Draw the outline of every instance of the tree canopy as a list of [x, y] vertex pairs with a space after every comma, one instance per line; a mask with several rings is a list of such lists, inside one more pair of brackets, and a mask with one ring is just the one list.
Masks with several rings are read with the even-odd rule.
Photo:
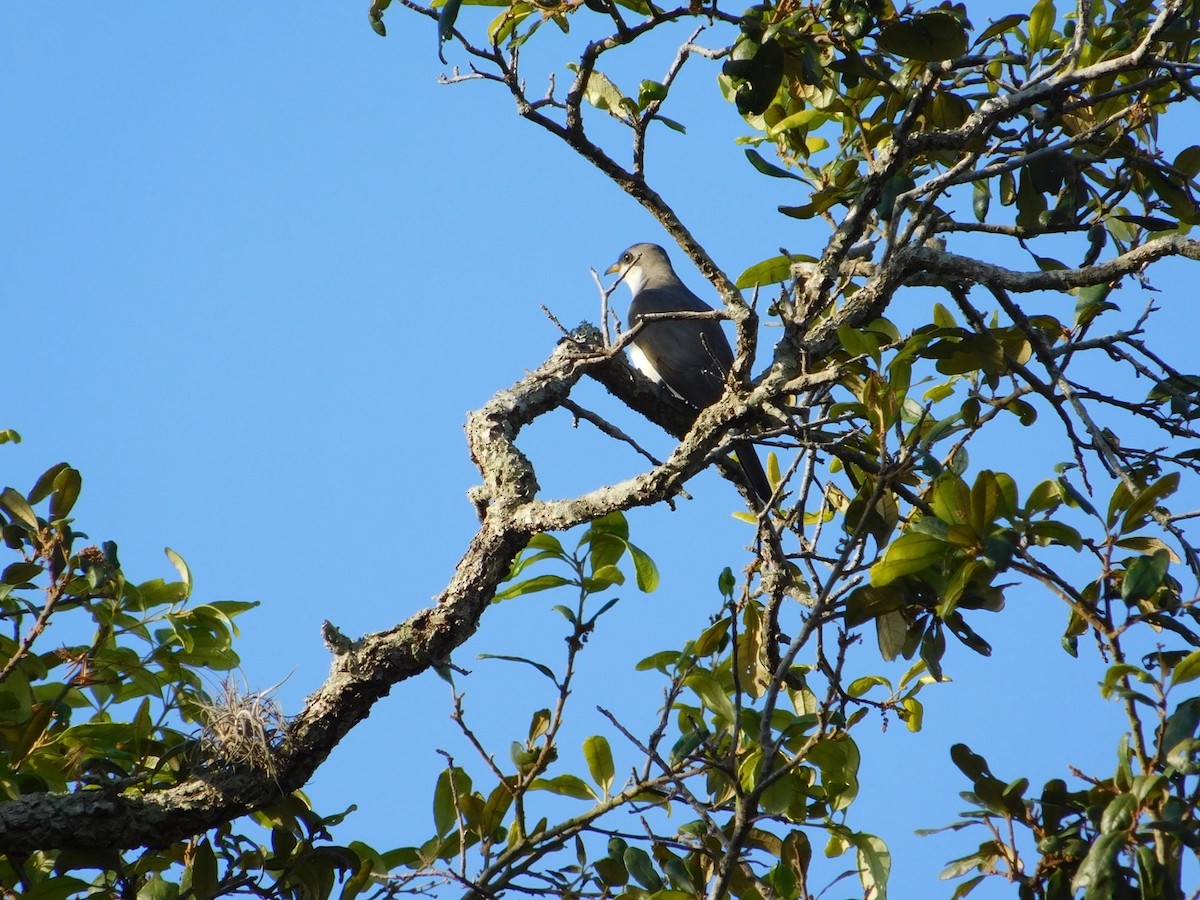
[[[65, 462], [49, 468], [31, 489], [0, 492], [1, 533], [10, 557], [0, 576], [0, 612], [12, 627], [0, 640], [0, 884], [30, 896], [393, 896], [403, 893], [480, 896], [812, 898], [823, 894], [886, 898], [892, 859], [885, 839], [853, 814], [864, 758], [857, 737], [868, 722], [923, 727], [922, 692], [946, 679], [949, 643], [987, 657], [989, 630], [1016, 590], [1034, 590], [1062, 606], [1061, 652], [1094, 659], [1102, 673], [1096, 696], [1061, 701], [1119, 705], [1127, 724], [1113, 739], [1114, 768], [1032, 783], [1022, 772], [994, 771], [966, 734], [950, 752], [955, 774], [924, 791], [964, 791], [963, 854], [946, 868], [955, 899], [1000, 882], [1019, 898], [1194, 898], [1200, 809], [1199, 556], [1195, 543], [1200, 374], [1153, 338], [1157, 317], [1191, 298], [1149, 294], [1163, 262], [1198, 260], [1200, 146], [1190, 143], [1200, 29], [1191, 3], [1036, 2], [1029, 12], [868, 2], [656, 5], [648, 0], [447, 1], [437, 6], [374, 0], [369, 24], [435, 33], [451, 82], [484, 81], [649, 212], [711, 286], [736, 334], [736, 360], [724, 398], [700, 412], [654, 386], [624, 359], [634, 331], [614, 328], [603, 286], [604, 320], [566, 329], [546, 358], [467, 417], [468, 450], [483, 483], [471, 494], [479, 524], [435, 603], [385, 631], [355, 637], [326, 624], [332, 672], [300, 710], [282, 710], [267, 691], [211, 678], [237, 669], [236, 621], [252, 603], [193, 603], [189, 566], [171, 551], [178, 581], [137, 581], [125, 573], [115, 543], [89, 544], [72, 515], [83, 477]], [[454, 655], [498, 603], [524, 603], [548, 591], [567, 637], [557, 658], [497, 657], [546, 679], [553, 702], [515, 713], [508, 746], [481, 738], [457, 690], [452, 716], [473, 758], [447, 758], [427, 824], [412, 820], [393, 843], [335, 842], [340, 816], [315, 812], [301, 792], [338, 742], [410, 677], [461, 678]], [[710, 466], [739, 481], [727, 449], [750, 436], [769, 456], [770, 508], [742, 513], [753, 545], [740, 566], [717, 565], [703, 629], [664, 636], [660, 653], [623, 662], [658, 677], [659, 714], [638, 726], [605, 704], [606, 729], [583, 740], [579, 767], [562, 746], [584, 655], [623, 586], [668, 591], [626, 512], [665, 503], [688, 515], [688, 482]], [[681, 71], [710, 67], [714, 108], [731, 104], [744, 121], [747, 162], [779, 189], [781, 219], [760, 225], [764, 259], [734, 277], [699, 241], [651, 176], [655, 140], [708, 112], [673, 102]], [[564, 498], [542, 495], [538, 459], [517, 446], [530, 424], [559, 409], [598, 432], [611, 452], [642, 453], [642, 474]], [[645, 451], [622, 424], [641, 416], [678, 440], [664, 460]], [[796, 219], [825, 229], [820, 252], [771, 251]], [[582, 405], [575, 389], [589, 378], [614, 398], [604, 410]], [[78, 641], [48, 646], [49, 621], [72, 620]], [[1022, 465], [978, 465], [998, 445], [1016, 449]], [[490, 23], [475, 22], [471, 5], [495, 7]], [[880, 674], [903, 658], [901, 678]], [[527, 61], [558, 59], [548, 73]]]

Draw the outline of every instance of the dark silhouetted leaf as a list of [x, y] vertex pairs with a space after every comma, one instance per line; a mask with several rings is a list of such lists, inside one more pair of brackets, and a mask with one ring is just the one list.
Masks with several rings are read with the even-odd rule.
[[967, 32], [957, 18], [946, 12], [935, 11], [921, 14], [886, 26], [879, 35], [878, 42], [882, 48], [905, 58], [926, 61], [948, 60], [964, 54], [968, 46]]

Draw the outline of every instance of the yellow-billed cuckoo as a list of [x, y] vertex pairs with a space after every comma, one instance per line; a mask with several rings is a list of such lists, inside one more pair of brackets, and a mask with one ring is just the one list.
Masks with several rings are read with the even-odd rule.
[[[712, 319], [663, 319], [646, 323], [634, 338], [629, 351], [633, 364], [651, 380], [663, 383], [671, 392], [698, 409], [706, 408], [721, 398], [726, 388], [726, 377], [733, 363], [733, 352], [719, 321]], [[676, 274], [664, 249], [656, 244], [641, 243], [630, 246], [606, 272], [619, 274], [633, 294], [628, 314], [628, 327], [633, 328], [643, 314], [712, 311], [711, 307], [686, 287]], [[749, 441], [741, 440], [731, 445], [748, 484], [760, 507], [765, 507], [773, 492], [757, 454]]]

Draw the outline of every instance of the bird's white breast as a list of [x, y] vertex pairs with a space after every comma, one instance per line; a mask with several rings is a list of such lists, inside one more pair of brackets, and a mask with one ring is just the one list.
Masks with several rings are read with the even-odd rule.
[[629, 349], [629, 354], [634, 367], [651, 380], [655, 382], [662, 382], [663, 380], [661, 376], [641, 349], [634, 342]]

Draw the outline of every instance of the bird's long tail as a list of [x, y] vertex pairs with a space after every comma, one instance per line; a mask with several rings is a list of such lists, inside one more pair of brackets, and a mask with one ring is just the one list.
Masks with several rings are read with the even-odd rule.
[[754, 447], [749, 441], [738, 441], [731, 446], [760, 509], [766, 509], [773, 492], [765, 471]]

